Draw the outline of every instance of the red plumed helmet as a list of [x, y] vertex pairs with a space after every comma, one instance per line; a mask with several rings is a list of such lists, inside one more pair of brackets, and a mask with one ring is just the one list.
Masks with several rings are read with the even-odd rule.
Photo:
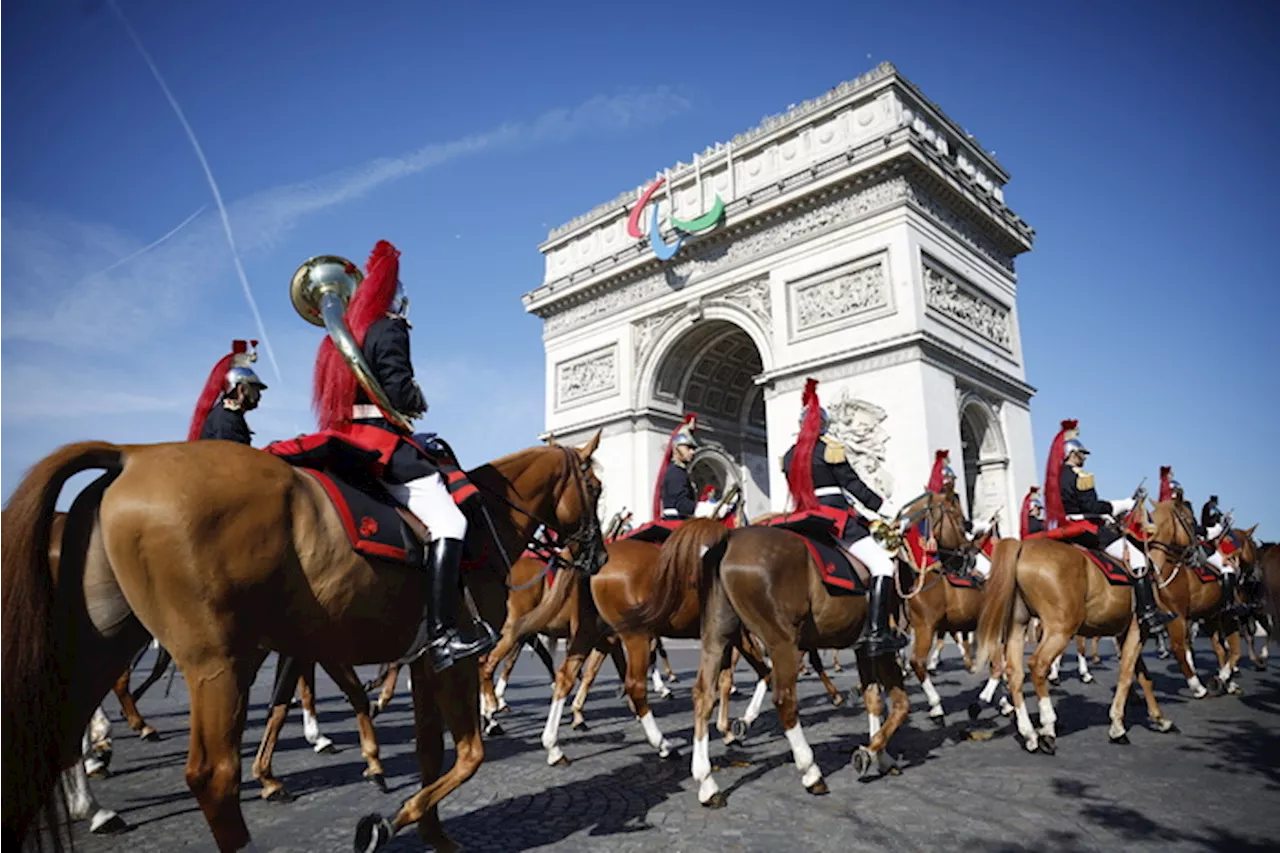
[[1033, 508], [1040, 503], [1039, 496], [1039, 488], [1035, 485], [1031, 486], [1022, 503], [1021, 514], [1020, 538], [1026, 539], [1030, 532], [1030, 520]]
[[655, 486], [653, 501], [653, 520], [659, 520], [662, 516], [662, 485], [671, 460], [672, 452], [677, 436], [685, 435], [692, 438], [692, 433], [696, 426], [697, 414], [692, 412], [685, 415], [681, 423], [672, 432], [665, 447]]
[[[364, 278], [357, 287], [344, 313], [345, 321], [357, 345], [362, 346], [370, 326], [388, 313], [395, 298], [399, 280], [399, 252], [390, 242], [383, 240], [377, 243], [369, 257]], [[313, 405], [321, 429], [343, 429], [350, 425], [358, 384], [354, 373], [327, 335], [318, 350], [315, 368], [313, 390]]]
[[189, 427], [187, 441], [199, 440], [208, 416], [221, 394], [228, 390], [227, 385], [228, 371], [237, 366], [246, 366], [256, 358], [255, 349], [258, 341], [234, 340], [229, 353], [216, 362], [209, 374], [203, 389], [197, 401]]
[[941, 493], [944, 487], [944, 480], [945, 476], [949, 470], [949, 450], [937, 450], [935, 453], [935, 459], [927, 487], [928, 492]]
[[1064, 458], [1063, 448], [1066, 441], [1076, 438], [1078, 434], [1078, 420], [1062, 420], [1060, 432], [1055, 436], [1049, 452], [1044, 483], [1044, 498], [1046, 529], [1055, 529], [1066, 522], [1065, 509], [1062, 502], [1060, 483], [1061, 471]]
[[1160, 483], [1158, 500], [1161, 502], [1171, 500], [1173, 496], [1173, 489], [1171, 481], [1172, 475], [1172, 466], [1161, 466], [1160, 471]]
[[822, 410], [816, 390], [819, 380], [808, 378], [802, 397], [805, 413], [797, 439], [791, 464], [787, 477], [789, 489], [797, 511], [811, 511], [817, 509], [819, 502], [814, 489], [812, 470], [813, 454], [822, 430]]

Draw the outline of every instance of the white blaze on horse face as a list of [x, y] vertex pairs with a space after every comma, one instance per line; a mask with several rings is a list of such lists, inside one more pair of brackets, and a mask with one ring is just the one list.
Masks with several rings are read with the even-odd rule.
[[744, 723], [750, 725], [760, 715], [764, 699], [767, 692], [768, 686], [765, 680], [761, 679], [757, 683], [747, 709], [743, 718]]
[[801, 724], [797, 723], [793, 728], [787, 729], [784, 733], [791, 746], [796, 767], [802, 774], [802, 783], [807, 789], [817, 783], [822, 777], [821, 772], [815, 762], [812, 750], [804, 736]]
[[558, 729], [567, 697], [553, 699], [542, 737], [542, 745], [548, 750], [547, 763], [552, 766], [565, 757], [558, 745]]

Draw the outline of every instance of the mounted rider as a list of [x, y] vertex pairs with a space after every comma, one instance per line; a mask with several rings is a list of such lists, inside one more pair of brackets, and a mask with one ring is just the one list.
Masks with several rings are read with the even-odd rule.
[[1074, 533], [1060, 537], [1063, 541], [1104, 552], [1129, 564], [1134, 583], [1136, 610], [1140, 624], [1154, 634], [1164, 633], [1166, 624], [1175, 617], [1157, 609], [1153, 583], [1140, 543], [1135, 541], [1133, 532], [1118, 530], [1118, 521], [1135, 509], [1135, 499], [1129, 498], [1106, 501], [1098, 499], [1093, 474], [1083, 471], [1084, 461], [1090, 452], [1078, 439], [1078, 421], [1064, 419], [1050, 449], [1045, 478], [1045, 503], [1047, 527], [1050, 532], [1070, 524]]
[[411, 661], [428, 652], [435, 672], [449, 668], [455, 661], [486, 652], [495, 644], [491, 630], [479, 638], [462, 637], [457, 627], [461, 565], [468, 524], [451, 493], [440, 466], [399, 422], [425, 414], [428, 406], [415, 379], [410, 353], [410, 325], [406, 318], [408, 299], [399, 276], [399, 252], [389, 241], [378, 241], [369, 258], [364, 278], [356, 288], [344, 312], [345, 323], [377, 383], [395, 412], [384, 412], [358, 381], [353, 369], [328, 336], [322, 341], [316, 359], [313, 403], [323, 429], [340, 433], [356, 444], [379, 451], [383, 469], [380, 476], [389, 493], [409, 508], [429, 529], [431, 537], [423, 568], [430, 572], [429, 590], [418, 632], [404, 660]]
[[795, 443], [784, 456], [783, 469], [796, 510], [806, 511], [826, 507], [848, 513], [848, 523], [836, 535], [837, 542], [853, 557], [867, 568], [871, 575], [868, 617], [863, 635], [855, 644], [871, 657], [890, 655], [905, 646], [907, 640], [890, 632], [889, 617], [896, 560], [870, 535], [869, 522], [852, 508], [854, 500], [882, 519], [887, 520], [896, 517], [896, 510], [862, 480], [854, 469], [845, 446], [828, 435], [829, 415], [820, 405], [816, 392], [817, 380], [809, 379], [803, 394], [799, 433]]
[[250, 366], [256, 359], [256, 341], [235, 340], [229, 353], [218, 361], [211, 370], [198, 400], [189, 427], [187, 441], [217, 439], [251, 445], [253, 432], [248, 427], [245, 414], [258, 406], [262, 394], [267, 388]]
[[1225, 529], [1226, 520], [1218, 505], [1218, 495], [1211, 495], [1209, 499], [1202, 507], [1199, 527], [1197, 532], [1206, 544], [1206, 549], [1209, 553], [1207, 560], [1220, 574], [1223, 587], [1222, 591], [1223, 609], [1229, 615], [1239, 615], [1245, 608], [1237, 602], [1236, 595], [1237, 581], [1237, 566], [1235, 560], [1229, 559], [1240, 549], [1231, 531]]
[[1032, 485], [1023, 500], [1021, 513], [1020, 538], [1025, 540], [1030, 534], [1042, 532], [1045, 528], [1044, 517], [1044, 507], [1040, 495], [1040, 490], [1038, 486]]
[[657, 478], [654, 499], [654, 521], [679, 521], [694, 517], [698, 507], [698, 499], [687, 469], [697, 449], [697, 442], [692, 433], [696, 426], [696, 414], [688, 413], [669, 438]]
[[[962, 520], [965, 533], [974, 539], [982, 537], [991, 529], [990, 521], [982, 520], [973, 523], [966, 517], [955, 489], [956, 475], [949, 463], [949, 451], [944, 449], [935, 450], [935, 457], [927, 487], [927, 491], [940, 495], [959, 513]], [[972, 569], [984, 579], [990, 576], [991, 566], [989, 558], [979, 550], [975, 549]]]

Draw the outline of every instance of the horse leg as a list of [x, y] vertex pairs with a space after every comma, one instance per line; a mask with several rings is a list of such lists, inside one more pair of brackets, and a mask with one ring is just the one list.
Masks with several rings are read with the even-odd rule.
[[1039, 747], [1042, 752], [1052, 755], [1056, 749], [1056, 715], [1049, 693], [1049, 684], [1048, 675], [1050, 661], [1055, 667], [1072, 638], [1071, 634], [1053, 630], [1052, 626], [1046, 624], [1043, 638], [1030, 659], [1029, 664], [1032, 681], [1038, 698], [1040, 727], [1039, 732], [1040, 738]]
[[397, 684], [400, 665], [396, 663], [388, 665], [382, 674], [380, 680], [382, 685], [379, 697], [372, 705], [370, 711], [370, 719], [374, 718], [385, 709], [393, 697]]
[[799, 719], [796, 686], [800, 657], [793, 626], [781, 624], [774, 613], [765, 612], [759, 615], [774, 618], [764, 625], [765, 631], [761, 636], [771, 654], [774, 702], [803, 785], [812, 794], [819, 795], [828, 793], [828, 789], [819, 767], [815, 761], [813, 752], [806, 739]]
[[[742, 718], [731, 725], [727, 735], [723, 735], [726, 745], [745, 738], [750, 726], [761, 713], [772, 675], [771, 669], [765, 662], [754, 643], [743, 638], [734, 648], [731, 661], [734, 666], [739, 658], [744, 659], [756, 674], [757, 681], [747, 708]], [[732, 670], [730, 670], [728, 680], [724, 683], [731, 687], [732, 683]], [[728, 691], [722, 699], [727, 705]], [[726, 709], [724, 716], [728, 716]]]
[[383, 793], [387, 792], [384, 771], [380, 761], [380, 749], [371, 720], [370, 705], [367, 695], [362, 689], [357, 675], [351, 665], [341, 664], [328, 665], [322, 662], [321, 665], [344, 694], [352, 706], [355, 713], [362, 755], [366, 761], [367, 767], [362, 775]]
[[[694, 726], [691, 768], [692, 777], [698, 784], [698, 801], [707, 808], [720, 808], [726, 804], [726, 798], [712, 776], [712, 767], [709, 756], [709, 723], [715, 699], [713, 689], [718, 683], [723, 691], [726, 680], [722, 680], [722, 672], [726, 672], [728, 685], [732, 685], [732, 668], [725, 668], [733, 654], [730, 648], [731, 637], [740, 634], [741, 624], [728, 599], [718, 578], [713, 577], [701, 614], [701, 648], [700, 661], [692, 691], [694, 711]], [[720, 699], [727, 704], [727, 692]]]
[[273, 774], [272, 762], [278, 739], [287, 718], [295, 686], [301, 679], [302, 662], [294, 658], [282, 655], [277, 657], [277, 665], [270, 708], [263, 736], [251, 770], [252, 778], [260, 782], [262, 799], [272, 802], [292, 802], [294, 798]]
[[[1077, 666], [1078, 672], [1082, 682], [1086, 684], [1091, 683], [1095, 680], [1088, 668], [1088, 662], [1086, 654], [1086, 642], [1084, 636], [1076, 635]], [[1094, 638], [1095, 646], [1098, 638]]]
[[87, 730], [91, 743], [84, 760], [85, 769], [89, 777], [106, 777], [113, 753], [113, 747], [110, 735], [111, 729], [111, 722], [99, 704], [92, 714]]
[[1167, 625], [1168, 641], [1173, 656], [1183, 673], [1193, 698], [1202, 699], [1209, 693], [1199, 678], [1194, 666], [1194, 659], [1191, 652], [1187, 636], [1188, 624], [1186, 617], [1179, 615]]
[[564, 659], [557, 673], [556, 682], [546, 724], [542, 736], [542, 743], [547, 752], [547, 763], [552, 766], [563, 766], [569, 763], [558, 744], [558, 731], [566, 700], [575, 683], [585, 657], [596, 644], [596, 632], [581, 623], [572, 637]]
[[556, 669], [552, 652], [543, 641], [539, 635], [536, 635], [529, 640], [528, 644], [542, 663], [552, 681], [554, 681]]
[[1136, 662], [1140, 656], [1143, 642], [1135, 617], [1132, 621], [1123, 641], [1120, 662], [1117, 688], [1110, 711], [1111, 726], [1109, 732], [1109, 737], [1112, 743], [1121, 744], [1129, 744], [1124, 724], [1124, 709], [1131, 687], [1136, 667]]
[[137, 709], [135, 700], [129, 690], [131, 670], [126, 668], [117, 680], [112, 689], [120, 705], [122, 711], [131, 730], [138, 732], [141, 739], [145, 741], [152, 741], [159, 740], [159, 734], [155, 729], [147, 724]]
[[571, 707], [573, 719], [572, 729], [584, 731], [588, 729], [583, 712], [589, 691], [607, 656], [604, 650], [597, 647], [591, 651], [583, 671], [582, 681]]
[[[909, 715], [910, 701], [905, 689], [904, 674], [891, 658], [870, 659], [865, 667], [860, 666], [860, 671], [865, 669], [873, 683], [889, 692], [890, 710], [885, 721], [869, 739], [867, 747], [860, 749], [861, 759], [855, 755], [855, 766], [866, 762], [867, 758], [874, 758], [881, 774], [898, 772], [897, 761], [887, 752], [888, 743]], [[876, 691], [875, 701], [880, 704], [880, 690]], [[860, 776], [865, 778], [866, 772], [860, 772]]]
[[965, 670], [970, 673], [974, 672], [974, 663], [972, 655], [972, 636], [971, 632], [956, 632], [953, 636], [961, 650], [964, 663]]
[[928, 654], [925, 666], [927, 673], [935, 673], [939, 667], [941, 655], [945, 647], [945, 634], [939, 634], [935, 628], [927, 633], [926, 637], [926, 641], [928, 649]]
[[815, 648], [808, 652], [808, 658], [823, 684], [832, 705], [839, 707], [844, 703], [844, 698], [829, 677], [822, 662], [819, 650]]
[[669, 657], [660, 636], [655, 638], [656, 651], [662, 662], [665, 677], [668, 682], [673, 683], [677, 682], [678, 678], [671, 665]]
[[936, 623], [927, 623], [923, 621], [914, 634], [910, 666], [922, 686], [930, 706], [929, 718], [940, 726], [945, 725], [945, 715], [940, 695], [931, 681], [930, 673], [936, 670], [936, 666], [930, 670], [929, 661], [932, 657], [933, 639], [936, 633]]
[[1140, 654], [1136, 659], [1135, 671], [1139, 684], [1143, 692], [1147, 707], [1148, 717], [1153, 727], [1158, 731], [1163, 733], [1177, 730], [1175, 724], [1163, 715], [1155, 696], [1153, 682]]
[[1009, 692], [1019, 732], [1024, 737], [1024, 747], [1029, 752], [1036, 752], [1039, 746], [1037, 734], [1026, 708], [1023, 690], [1025, 676], [1024, 669], [1024, 657], [1026, 638], [1026, 631], [1011, 630], [1007, 641], [1005, 661]]
[[[504, 623], [501, 634], [495, 646], [485, 657], [481, 665], [480, 673], [482, 689], [481, 704], [481, 713], [486, 720], [505, 707], [502, 698], [505, 691], [510, 673], [516, 662], [521, 644], [513, 631], [518, 615], [513, 608]], [[495, 685], [493, 675], [498, 666], [504, 662], [508, 664], [502, 675]]]
[[[60, 782], [67, 800], [70, 820], [89, 820], [91, 834], [115, 834], [129, 830], [128, 824], [114, 811], [101, 807], [91, 789], [83, 760], [77, 760], [61, 774]], [[92, 746], [86, 729], [81, 741], [81, 757], [91, 754]]]
[[219, 850], [223, 853], [256, 849], [252, 843], [240, 806], [241, 764], [240, 752], [247, 711], [249, 688], [263, 657], [255, 654], [251, 658], [230, 658], [211, 654], [198, 663], [183, 667], [190, 698], [190, 744], [185, 770], [187, 784], [199, 803]]
[[307, 661], [302, 666], [298, 684], [303, 713], [304, 737], [313, 747], [315, 754], [332, 754], [338, 751], [332, 741], [320, 731], [315, 703], [315, 661]]
[[648, 705], [646, 683], [646, 672], [648, 668], [651, 638], [643, 634], [627, 634], [620, 637], [625, 646], [628, 665], [625, 687], [632, 710], [639, 720], [646, 738], [650, 745], [658, 751], [659, 757], [666, 759], [675, 754], [672, 746], [662, 734]]

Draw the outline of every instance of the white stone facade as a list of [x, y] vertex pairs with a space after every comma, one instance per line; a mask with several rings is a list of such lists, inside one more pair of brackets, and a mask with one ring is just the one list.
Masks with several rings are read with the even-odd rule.
[[815, 376], [835, 434], [849, 444], [866, 481], [898, 505], [923, 490], [936, 448], [947, 448], [975, 517], [999, 510], [1007, 531], [1016, 520], [1021, 497], [1036, 479], [1029, 407], [1034, 390], [1026, 383], [1022, 360], [1013, 258], [1031, 247], [1034, 231], [1003, 204], [1006, 175], [997, 162], [888, 64], [661, 173], [666, 182], [651, 199], [663, 218], [695, 219], [719, 198], [725, 203], [725, 218], [715, 229], [689, 236], [673, 259], [659, 262], [647, 238], [629, 237], [626, 223], [642, 187], [555, 230], [541, 247], [547, 261], [544, 283], [524, 297], [527, 310], [543, 318], [547, 377], [546, 429], [563, 440], [578, 440], [601, 426], [605, 516], [625, 506], [647, 521], [665, 437], [687, 410], [699, 413], [703, 444], [717, 449], [707, 465], [729, 465], [747, 490], [750, 514], [785, 507], [788, 491], [778, 462], [794, 440], [804, 379]]

